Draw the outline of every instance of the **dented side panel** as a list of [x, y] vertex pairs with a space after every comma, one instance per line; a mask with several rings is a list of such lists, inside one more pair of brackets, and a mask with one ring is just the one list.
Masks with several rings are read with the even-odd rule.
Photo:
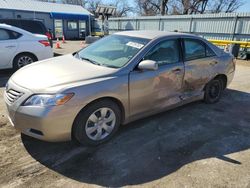
[[216, 57], [211, 57], [187, 61], [184, 63], [185, 69], [185, 74], [183, 82], [183, 92], [187, 93], [199, 91], [202, 91], [206, 83], [208, 83], [211, 79], [215, 77], [218, 71], [215, 71], [221, 66], [217, 57], [215, 56]]

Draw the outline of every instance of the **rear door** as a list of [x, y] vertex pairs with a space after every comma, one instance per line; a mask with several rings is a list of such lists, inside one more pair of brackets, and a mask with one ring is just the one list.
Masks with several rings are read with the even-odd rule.
[[180, 58], [180, 40], [175, 38], [176, 39], [171, 39], [165, 40], [155, 45], [148, 53], [144, 58], [144, 60], [153, 60], [157, 62], [159, 67], [157, 71], [143, 71], [136, 69], [130, 73], [129, 80], [130, 102], [130, 112], [131, 116], [142, 115], [142, 117], [144, 113], [152, 113], [156, 111], [160, 111], [166, 107], [176, 103], [180, 102], [180, 98], [184, 73], [184, 67], [183, 63]]
[[211, 80], [214, 75], [215, 69], [217, 65], [217, 57], [213, 50], [208, 47], [202, 40], [190, 38], [184, 38], [183, 40], [184, 52], [184, 57], [185, 73], [183, 87], [184, 92], [184, 96], [188, 97], [192, 95], [199, 95], [202, 91], [206, 83], [207, 83]]
[[14, 56], [18, 46], [17, 41], [16, 39], [20, 37], [22, 35], [13, 31], [1, 28], [0, 29], [0, 55], [1, 59], [0, 64], [0, 68], [11, 68], [12, 66], [12, 60]]

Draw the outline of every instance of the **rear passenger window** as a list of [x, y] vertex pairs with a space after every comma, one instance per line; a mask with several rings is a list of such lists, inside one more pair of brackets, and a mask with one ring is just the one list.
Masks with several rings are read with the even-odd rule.
[[11, 30], [5, 29], [0, 29], [0, 40], [6, 40], [17, 39], [21, 37], [23, 35], [19, 33]]
[[211, 57], [216, 55], [212, 49], [206, 45], [206, 55], [207, 57]]
[[10, 36], [7, 30], [3, 29], [0, 29], [0, 40], [9, 40], [10, 38]]
[[205, 43], [204, 45], [201, 41], [193, 39], [184, 39], [185, 53], [185, 59], [186, 61], [193, 60], [206, 57], [206, 52]]
[[152, 60], [157, 62], [158, 64], [159, 65], [170, 64], [179, 62], [179, 43], [177, 39], [173, 39], [175, 40], [169, 40], [161, 42], [154, 47], [153, 48], [144, 58], [144, 60]]
[[17, 39], [21, 37], [23, 35], [19, 33], [18, 32], [12, 31], [10, 31], [9, 29], [9, 34], [11, 39]]

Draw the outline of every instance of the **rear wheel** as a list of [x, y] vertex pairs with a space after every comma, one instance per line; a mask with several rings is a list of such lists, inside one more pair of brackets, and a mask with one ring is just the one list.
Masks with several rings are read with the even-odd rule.
[[121, 112], [118, 105], [111, 100], [102, 100], [89, 105], [79, 113], [75, 120], [73, 127], [73, 135], [75, 139], [83, 145], [97, 145], [102, 143], [110, 139], [115, 134], [118, 129], [120, 125], [121, 119]]
[[36, 61], [36, 57], [35, 59], [34, 55], [27, 53], [23, 53], [18, 55], [14, 58], [13, 64], [13, 68], [16, 70], [17, 70], [25, 66], [26, 65], [27, 65]]
[[222, 92], [223, 92], [223, 80], [217, 78], [212, 80], [206, 85], [205, 89], [205, 93], [204, 98], [205, 103], [211, 104], [214, 103], [218, 102], [220, 100]]

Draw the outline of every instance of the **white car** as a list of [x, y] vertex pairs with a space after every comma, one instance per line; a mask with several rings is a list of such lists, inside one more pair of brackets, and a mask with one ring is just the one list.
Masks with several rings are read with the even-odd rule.
[[4, 24], [0, 24], [0, 69], [5, 69], [12, 68], [16, 70], [28, 64], [41, 60], [53, 57], [53, 51], [48, 40], [47, 36], [44, 35], [34, 34], [19, 28], [12, 26]]

